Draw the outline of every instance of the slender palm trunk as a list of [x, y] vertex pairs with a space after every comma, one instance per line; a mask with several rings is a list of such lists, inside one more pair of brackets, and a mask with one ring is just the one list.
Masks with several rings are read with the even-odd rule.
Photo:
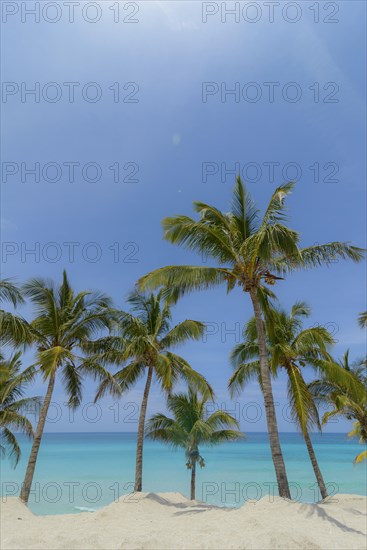
[[305, 440], [309, 455], [312, 465], [317, 481], [320, 491], [323, 500], [328, 496], [328, 495], [325, 483], [317, 461], [316, 457], [311, 440], [310, 436], [307, 429], [303, 435]]
[[136, 462], [135, 484], [134, 489], [135, 492], [142, 492], [142, 474], [143, 454], [143, 450], [144, 434], [147, 405], [149, 394], [153, 373], [153, 368], [151, 365], [148, 369], [148, 373], [142, 401], [141, 410], [139, 419], [137, 439]]
[[195, 496], [196, 478], [196, 460], [193, 464], [191, 471], [191, 497], [190, 495], [191, 500], [195, 500]]
[[263, 388], [263, 392], [268, 430], [271, 450], [278, 486], [279, 495], [284, 498], [291, 498], [287, 476], [283, 457], [280, 444], [273, 396], [271, 382], [270, 371], [268, 361], [264, 328], [256, 288], [253, 287], [250, 291], [250, 296], [252, 301], [254, 312], [256, 325], [259, 350], [261, 376]]
[[27, 504], [28, 502], [36, 465], [37, 458], [43, 433], [48, 411], [54, 387], [56, 374], [54, 371], [50, 376], [48, 387], [41, 410], [39, 419], [29, 458], [25, 476], [20, 495], [22, 501]]

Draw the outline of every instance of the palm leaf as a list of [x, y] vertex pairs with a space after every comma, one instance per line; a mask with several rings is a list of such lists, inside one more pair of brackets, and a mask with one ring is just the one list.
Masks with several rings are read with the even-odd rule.
[[284, 200], [292, 191], [296, 182], [289, 182], [278, 187], [274, 192], [270, 200], [267, 208], [263, 217], [261, 225], [260, 230], [264, 228], [269, 224], [278, 223], [286, 220], [287, 218], [285, 212], [285, 204]]
[[2, 455], [5, 455], [6, 451], [9, 450], [9, 455], [14, 467], [15, 468], [19, 461], [21, 453], [19, 445], [17, 440], [14, 434], [7, 428], [1, 428], [0, 433], [0, 451]]
[[15, 283], [13, 283], [11, 279], [2, 279], [0, 282], [0, 302], [6, 301], [12, 303], [15, 308], [19, 304], [24, 303], [24, 299], [21, 291]]
[[312, 395], [298, 368], [295, 366], [287, 369], [288, 379], [288, 399], [291, 407], [292, 419], [296, 422], [303, 433], [307, 435], [308, 429], [314, 425], [318, 426], [320, 429], [320, 424], [317, 409]]
[[366, 328], [367, 326], [367, 311], [363, 311], [365, 312], [360, 313], [358, 319], [359, 326], [362, 328]]
[[240, 363], [231, 377], [228, 384], [228, 388], [230, 392], [231, 397], [241, 392], [247, 384], [255, 379], [257, 380], [261, 389], [262, 389], [262, 383], [260, 367], [260, 360], [244, 363]]
[[168, 266], [154, 271], [139, 279], [137, 284], [142, 290], [153, 289], [159, 287], [165, 287], [169, 289], [172, 297], [174, 291], [174, 297], [176, 301], [180, 297], [193, 290], [210, 288], [226, 282], [227, 278], [232, 276], [230, 271], [223, 268], [215, 268], [196, 266]]
[[205, 323], [197, 321], [191, 320], [185, 320], [174, 327], [162, 338], [161, 342], [161, 346], [169, 348], [172, 346], [176, 346], [185, 342], [190, 339], [197, 340], [203, 336], [205, 329]]
[[242, 240], [246, 239], [256, 231], [258, 227], [259, 212], [254, 202], [242, 182], [240, 177], [238, 177], [233, 190], [233, 195], [231, 209], [237, 230], [240, 234]]

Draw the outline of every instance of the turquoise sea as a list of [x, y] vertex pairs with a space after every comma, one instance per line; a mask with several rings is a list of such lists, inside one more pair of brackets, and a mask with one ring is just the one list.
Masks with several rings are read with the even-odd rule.
[[[121, 498], [132, 500], [135, 459], [136, 433], [48, 433], [44, 435], [39, 455], [29, 507], [37, 514], [51, 514], [72, 513], [95, 510]], [[247, 433], [245, 440], [209, 448], [201, 447], [202, 454], [206, 460], [206, 467], [197, 472], [197, 498], [211, 504], [226, 506], [240, 506], [246, 501], [256, 500], [267, 494], [277, 494], [267, 435], [263, 433]], [[312, 437], [318, 460], [330, 493], [349, 493], [366, 494], [367, 464], [353, 465], [353, 459], [363, 449], [356, 440], [349, 439], [345, 434], [316, 434]], [[146, 441], [144, 451], [143, 490], [157, 492], [180, 492], [188, 496], [190, 473], [186, 468], [183, 451], [173, 451], [159, 443]], [[305, 445], [300, 435], [292, 433], [281, 433], [281, 441], [293, 497], [303, 502], [314, 502], [320, 499]], [[22, 449], [22, 458], [16, 469], [12, 469], [7, 459], [1, 459], [1, 490], [2, 496], [19, 494], [30, 446], [24, 437], [19, 436]]]

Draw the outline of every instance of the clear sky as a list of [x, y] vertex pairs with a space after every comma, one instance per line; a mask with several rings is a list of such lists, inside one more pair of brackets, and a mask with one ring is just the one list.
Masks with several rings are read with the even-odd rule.
[[[161, 219], [166, 215], [191, 214], [191, 201], [202, 200], [227, 210], [235, 171], [239, 172], [262, 208], [276, 186], [291, 178], [299, 181], [289, 201], [290, 224], [301, 233], [304, 246], [340, 239], [366, 246], [365, 93], [365, 1], [319, 2], [318, 12], [314, 2], [249, 3], [176, 1], [105, 2], [41, 2], [39, 15], [26, 12], [20, 2], [2, 2], [3, 32], [2, 147], [2, 276], [15, 278], [20, 282], [32, 276], [46, 276], [59, 280], [65, 267], [76, 290], [91, 288], [107, 291], [120, 307], [138, 277], [160, 265], [201, 262], [200, 258], [162, 240]], [[275, 288], [285, 308], [300, 299], [308, 301], [313, 313], [308, 325], [327, 325], [338, 340], [334, 352], [339, 357], [349, 346], [353, 359], [365, 354], [365, 336], [355, 321], [359, 312], [366, 308], [365, 266], [339, 262], [331, 267], [292, 275]], [[220, 404], [233, 409], [225, 388], [231, 372], [227, 355], [239, 338], [239, 327], [252, 315], [248, 297], [236, 291], [227, 297], [224, 287], [186, 297], [175, 307], [175, 320], [193, 318], [210, 323], [205, 341], [192, 343], [179, 350], [214, 385]], [[93, 400], [95, 385], [87, 380], [85, 387], [85, 407], [70, 421], [60, 385], [56, 387], [53, 412], [58, 422], [48, 422], [47, 431], [132, 431], [136, 429], [136, 406], [128, 404], [140, 401], [142, 384], [120, 401], [120, 421], [115, 423], [112, 399], [105, 399], [98, 410], [87, 404]], [[260, 390], [253, 384], [246, 389], [237, 408], [244, 431], [264, 431], [266, 425]], [[281, 431], [294, 430], [283, 411], [287, 392], [282, 376], [273, 384]], [[164, 399], [154, 385], [150, 403], [150, 412], [163, 408]], [[326, 431], [344, 431], [349, 425], [341, 421], [327, 426]], [[38, 380], [31, 393], [43, 394], [44, 386]], [[225, 6], [241, 10], [232, 15], [225, 12]], [[35, 2], [25, 2], [26, 9], [34, 8]], [[29, 307], [21, 311], [29, 318]]]

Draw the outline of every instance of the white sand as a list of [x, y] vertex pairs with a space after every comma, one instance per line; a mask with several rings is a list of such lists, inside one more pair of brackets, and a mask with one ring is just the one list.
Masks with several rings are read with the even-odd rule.
[[179, 493], [143, 494], [123, 499], [96, 512], [53, 516], [35, 516], [14, 496], [1, 503], [1, 550], [44, 549], [90, 550], [147, 549], [242, 549], [260, 550], [274, 549], [331, 550], [366, 549], [366, 526], [367, 498], [356, 495], [337, 495], [321, 504], [304, 504], [283, 500], [276, 496], [272, 503], [267, 496], [256, 503], [248, 503], [238, 509], [221, 509], [196, 502], [192, 503]]

